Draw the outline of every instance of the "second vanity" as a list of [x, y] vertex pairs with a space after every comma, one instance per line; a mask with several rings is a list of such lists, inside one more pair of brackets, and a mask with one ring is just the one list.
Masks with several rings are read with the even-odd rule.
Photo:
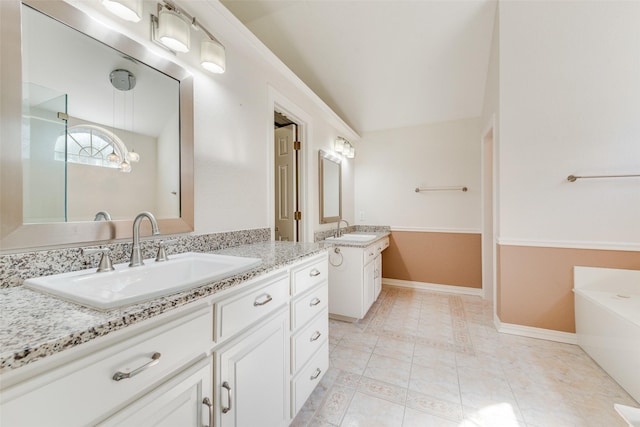
[[[140, 425], [195, 426], [285, 426], [289, 424], [328, 369], [328, 276], [326, 251], [317, 245], [266, 242], [219, 251], [223, 254], [262, 258], [262, 266], [236, 277], [145, 303], [106, 312], [91, 310], [19, 287], [6, 290], [2, 297], [22, 320], [11, 319], [11, 313], [4, 313], [3, 322], [11, 329], [27, 330], [24, 336], [3, 337], [0, 409], [0, 424], [10, 426]], [[23, 350], [8, 352], [10, 346]]]
[[341, 320], [354, 321], [364, 318], [367, 313], [380, 294], [382, 286], [382, 253], [389, 245], [389, 232], [377, 232], [375, 233], [358, 233], [346, 234], [338, 239], [327, 239], [326, 242], [333, 245], [329, 250], [329, 311], [330, 317]]

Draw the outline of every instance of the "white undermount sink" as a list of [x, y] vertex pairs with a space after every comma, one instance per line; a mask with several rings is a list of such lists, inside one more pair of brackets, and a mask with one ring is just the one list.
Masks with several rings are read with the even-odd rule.
[[360, 243], [375, 240], [378, 236], [374, 234], [347, 233], [342, 235], [341, 237], [329, 237], [324, 240], [331, 241], [339, 241], [358, 242]]
[[168, 261], [156, 262], [152, 259], [145, 261], [145, 265], [137, 267], [128, 267], [128, 263], [114, 265], [115, 271], [97, 273], [95, 269], [78, 271], [29, 279], [24, 282], [24, 286], [37, 290], [80, 304], [101, 310], [108, 310], [148, 300], [181, 291], [235, 275], [255, 267], [261, 263], [261, 259], [213, 254], [195, 253], [185, 253], [171, 256]]

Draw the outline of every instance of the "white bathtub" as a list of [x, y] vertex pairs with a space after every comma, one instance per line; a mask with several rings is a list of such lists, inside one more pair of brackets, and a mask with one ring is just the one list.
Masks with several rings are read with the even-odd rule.
[[636, 400], [640, 402], [640, 270], [630, 270], [584, 267], [574, 267], [574, 291], [576, 328], [578, 344], [613, 378]]

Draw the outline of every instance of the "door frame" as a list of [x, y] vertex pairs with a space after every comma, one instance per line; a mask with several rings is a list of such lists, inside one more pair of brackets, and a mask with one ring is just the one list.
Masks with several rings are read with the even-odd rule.
[[311, 130], [311, 118], [305, 111], [276, 90], [273, 86], [268, 86], [268, 127], [269, 131], [267, 136], [268, 154], [267, 158], [268, 168], [267, 192], [269, 200], [268, 222], [271, 233], [271, 241], [275, 240], [275, 169], [274, 148], [275, 144], [274, 125], [274, 112], [277, 111], [286, 116], [296, 123], [298, 130], [298, 137], [301, 142], [301, 148], [299, 154], [298, 174], [299, 186], [298, 200], [302, 218], [299, 222], [299, 242], [313, 242], [313, 234], [310, 230], [310, 212], [309, 207], [307, 170], [309, 172], [309, 150]]
[[[490, 299], [493, 303], [495, 316], [497, 290], [497, 277], [498, 273], [497, 268], [498, 202], [498, 190], [497, 186], [498, 180], [497, 153], [498, 149], [497, 142], [497, 134], [495, 114], [493, 114], [483, 130], [480, 140], [481, 148], [481, 206], [482, 244], [481, 248], [482, 258], [482, 267], [483, 299]], [[491, 173], [491, 180], [492, 202], [491, 211], [492, 213], [491, 230], [485, 230], [486, 199], [485, 176], [487, 173]], [[485, 284], [485, 279], [486, 258], [488, 254], [485, 252], [484, 243], [486, 238], [491, 238], [492, 263], [491, 268], [492, 272], [490, 284]], [[492, 171], [486, 171], [485, 166], [486, 146], [489, 137], [491, 140], [491, 153], [492, 157], [491, 161]], [[490, 231], [491, 236], [487, 236]], [[492, 289], [487, 289], [489, 285]]]

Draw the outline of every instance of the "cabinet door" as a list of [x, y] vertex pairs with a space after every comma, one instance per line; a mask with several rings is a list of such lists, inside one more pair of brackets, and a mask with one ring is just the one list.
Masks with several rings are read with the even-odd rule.
[[373, 261], [364, 266], [364, 303], [363, 312], [361, 317], [364, 317], [375, 300], [375, 261]]
[[374, 279], [375, 281], [374, 290], [375, 288], [374, 297], [374, 303], [376, 299], [377, 300], [380, 294], [382, 285], [382, 256], [383, 255], [379, 254], [374, 261], [375, 265]]
[[212, 370], [210, 357], [182, 372], [98, 425], [102, 427], [111, 426], [124, 426], [141, 427], [145, 426], [172, 427], [179, 426], [190, 427], [211, 426], [212, 421], [211, 396]]
[[219, 420], [217, 425], [223, 427], [274, 427], [287, 425], [289, 420], [289, 360], [290, 362], [288, 331], [288, 310], [280, 310], [277, 314], [257, 328], [233, 341], [216, 352], [217, 369], [216, 386], [216, 415]]

